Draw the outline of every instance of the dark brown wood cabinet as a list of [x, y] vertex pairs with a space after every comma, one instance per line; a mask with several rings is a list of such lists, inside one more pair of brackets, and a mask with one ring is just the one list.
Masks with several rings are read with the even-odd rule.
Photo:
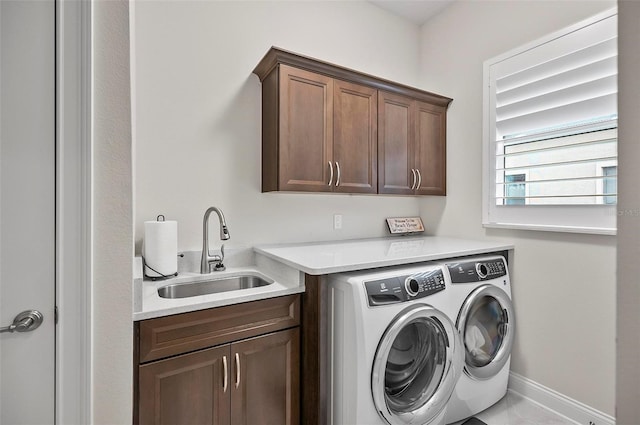
[[230, 354], [229, 345], [213, 348], [149, 363], [139, 367], [139, 424], [213, 424], [220, 425], [229, 424], [231, 419], [231, 389], [229, 383], [228, 373]]
[[376, 142], [376, 102], [377, 90], [285, 65], [280, 65], [271, 78], [263, 82], [267, 95], [263, 96], [263, 111], [267, 111], [263, 119], [263, 160], [262, 164], [263, 180], [262, 191], [291, 191], [376, 193]]
[[416, 177], [414, 165], [415, 159], [414, 155], [415, 123], [415, 108], [413, 100], [404, 96], [383, 92], [379, 93], [378, 110], [379, 136], [378, 147], [379, 169], [378, 192], [385, 194], [413, 194]]
[[418, 182], [415, 189], [417, 195], [446, 195], [446, 107], [416, 101], [416, 123], [414, 164], [418, 174]]
[[377, 91], [372, 88], [339, 80], [334, 80], [334, 100], [333, 156], [335, 171], [333, 186], [335, 192], [356, 193], [377, 193]]
[[[328, 183], [330, 172], [328, 163], [333, 160], [333, 80], [325, 76], [283, 65], [279, 69], [278, 101], [279, 118], [274, 122], [262, 124], [277, 125], [279, 137], [269, 139], [265, 148], [271, 153], [276, 152], [277, 158], [263, 163], [263, 170], [269, 177], [263, 184], [263, 190], [304, 191], [332, 191]], [[262, 107], [273, 108], [274, 104]]]
[[265, 424], [300, 424], [300, 295], [294, 295], [141, 321], [136, 326], [137, 359], [136, 398], [134, 402], [134, 424], [214, 424], [219, 425], [260, 423]]
[[253, 71], [262, 81], [262, 191], [297, 191], [423, 195], [446, 195], [446, 109], [452, 99], [272, 47]]
[[446, 195], [446, 107], [431, 104], [400, 95], [380, 91], [378, 99], [378, 121], [380, 132], [378, 141], [379, 175], [378, 192], [389, 194]]

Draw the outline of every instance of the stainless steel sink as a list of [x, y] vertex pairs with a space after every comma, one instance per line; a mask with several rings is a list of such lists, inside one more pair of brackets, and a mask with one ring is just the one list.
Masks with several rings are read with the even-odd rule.
[[266, 286], [272, 284], [272, 280], [253, 275], [241, 275], [239, 276], [232, 276], [208, 280], [173, 284], [158, 288], [158, 293], [161, 298], [183, 298], [246, 289]]

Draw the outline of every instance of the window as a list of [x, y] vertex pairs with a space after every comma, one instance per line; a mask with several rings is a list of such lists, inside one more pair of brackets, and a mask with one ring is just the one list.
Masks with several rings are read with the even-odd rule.
[[615, 234], [617, 170], [617, 18], [615, 11], [610, 11], [485, 62], [484, 69], [484, 117], [485, 125], [484, 136], [483, 223], [489, 227], [508, 227], [544, 230]]

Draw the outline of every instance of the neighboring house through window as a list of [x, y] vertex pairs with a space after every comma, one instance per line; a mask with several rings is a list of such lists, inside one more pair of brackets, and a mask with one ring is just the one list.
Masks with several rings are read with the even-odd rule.
[[525, 183], [526, 178], [526, 174], [513, 174], [509, 175], [505, 175], [505, 192], [504, 205], [525, 205], [526, 191]]
[[603, 203], [609, 205], [613, 205], [617, 204], [617, 166], [610, 166], [606, 167], [602, 167], [603, 183]]

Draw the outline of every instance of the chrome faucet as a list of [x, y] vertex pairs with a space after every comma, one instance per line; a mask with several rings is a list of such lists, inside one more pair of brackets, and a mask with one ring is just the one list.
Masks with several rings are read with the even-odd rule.
[[205, 211], [203, 222], [203, 244], [201, 262], [201, 273], [206, 274], [211, 272], [211, 266], [215, 263], [212, 271], [224, 271], [225, 267], [223, 263], [224, 257], [224, 243], [221, 247], [221, 255], [216, 255], [218, 254], [211, 255], [209, 250], [208, 235], [208, 227], [209, 217], [212, 212], [214, 212], [218, 215], [220, 227], [220, 240], [226, 240], [230, 239], [229, 232], [222, 211], [215, 207], [210, 207]]

